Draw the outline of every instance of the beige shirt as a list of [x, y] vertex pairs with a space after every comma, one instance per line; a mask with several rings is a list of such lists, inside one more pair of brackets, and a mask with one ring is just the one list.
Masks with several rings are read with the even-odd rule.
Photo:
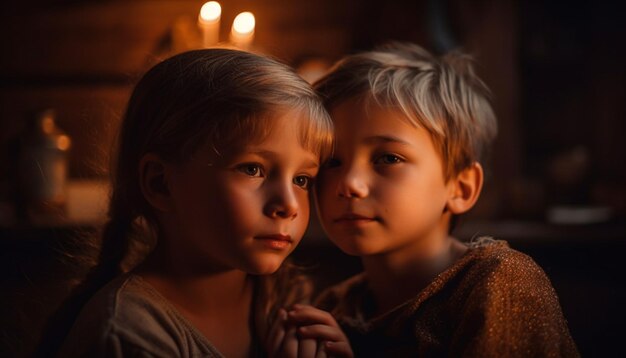
[[222, 357], [221, 353], [158, 292], [138, 275], [128, 274], [117, 278], [108, 284], [93, 297], [83, 309], [70, 332], [60, 352], [60, 357], [185, 357]]

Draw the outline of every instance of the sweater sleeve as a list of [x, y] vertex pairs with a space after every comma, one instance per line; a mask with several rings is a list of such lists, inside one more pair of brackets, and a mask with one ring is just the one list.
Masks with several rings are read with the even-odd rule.
[[579, 357], [577, 349], [571, 337], [561, 310], [556, 293], [545, 273], [530, 257], [509, 249], [506, 254], [488, 259], [472, 283], [466, 300], [459, 314], [460, 319], [452, 337], [451, 356], [478, 357], [526, 357], [531, 356], [554, 357]]

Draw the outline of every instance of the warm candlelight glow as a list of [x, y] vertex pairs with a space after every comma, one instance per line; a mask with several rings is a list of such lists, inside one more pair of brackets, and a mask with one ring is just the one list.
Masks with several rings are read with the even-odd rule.
[[254, 15], [250, 12], [243, 12], [237, 15], [233, 23], [233, 30], [241, 35], [246, 34], [254, 32], [255, 24], [255, 20]]
[[198, 19], [198, 25], [202, 34], [202, 43], [203, 47], [210, 47], [219, 42], [219, 32], [221, 13], [221, 7], [219, 3], [215, 1], [211, 1], [204, 4], [201, 9]]
[[255, 20], [254, 15], [250, 12], [242, 12], [236, 16], [233, 22], [231, 33], [231, 41], [234, 45], [243, 49], [248, 49], [253, 41], [255, 28]]
[[47, 134], [51, 134], [54, 131], [55, 127], [54, 119], [51, 117], [47, 117], [42, 120], [42, 128], [43, 132]]
[[221, 7], [219, 3], [215, 1], [210, 1], [205, 3], [202, 7], [200, 11], [200, 18], [205, 21], [209, 22], [210, 21], [214, 21], [219, 19], [221, 15]]
[[57, 146], [57, 148], [64, 151], [70, 148], [71, 142], [70, 138], [66, 135], [62, 135], [58, 137], [56, 142]]

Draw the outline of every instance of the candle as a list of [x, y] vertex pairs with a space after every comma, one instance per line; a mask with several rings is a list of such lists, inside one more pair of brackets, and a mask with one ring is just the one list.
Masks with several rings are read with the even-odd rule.
[[254, 38], [255, 24], [255, 20], [254, 15], [250, 12], [242, 12], [236, 16], [233, 22], [230, 38], [231, 42], [236, 46], [242, 49], [249, 49]]
[[221, 7], [219, 3], [215, 1], [208, 1], [202, 7], [198, 19], [198, 25], [202, 34], [202, 44], [204, 48], [210, 47], [218, 43], [219, 39], [219, 32], [221, 13]]

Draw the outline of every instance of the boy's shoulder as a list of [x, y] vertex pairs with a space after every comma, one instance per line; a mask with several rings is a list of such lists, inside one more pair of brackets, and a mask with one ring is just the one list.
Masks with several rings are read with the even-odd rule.
[[540, 266], [529, 256], [510, 247], [507, 242], [486, 237], [467, 243], [469, 249], [466, 255], [450, 269], [448, 276], [459, 276], [461, 285], [472, 287], [480, 287], [491, 290], [497, 290], [503, 287], [509, 287], [513, 285], [524, 286], [533, 286], [537, 285], [552, 290], [549, 280]]
[[360, 346], [362, 353], [383, 349], [381, 355], [406, 349], [409, 355], [452, 356], [518, 356], [533, 355], [578, 356], [576, 348], [571, 338], [554, 289], [545, 273], [529, 256], [511, 248], [506, 242], [486, 238], [467, 243], [468, 250], [456, 263], [435, 277], [429, 285], [404, 303], [385, 313], [375, 316], [371, 315], [372, 294], [369, 290], [366, 274], [360, 274], [329, 288], [321, 294], [317, 302], [319, 307], [331, 312], [356, 344]]
[[541, 270], [531, 257], [510, 247], [507, 241], [501, 240], [496, 240], [490, 237], [482, 237], [464, 244], [468, 247], [468, 251], [455, 266], [469, 266], [476, 270], [482, 270], [496, 274], [509, 269], [514, 268], [517, 270], [529, 270], [533, 271], [537, 269]]
[[[483, 237], [467, 243], [468, 250], [457, 262], [440, 274], [412, 300], [422, 302], [428, 298], [437, 295], [446, 289], [449, 294], [467, 296], [473, 293], [483, 294], [494, 297], [490, 293], [500, 291], [506, 291], [515, 286], [519, 291], [529, 287], [539, 287], [543, 290], [554, 292], [549, 280], [542, 269], [535, 262], [531, 257], [510, 247], [506, 241]], [[360, 273], [326, 289], [316, 298], [316, 305], [322, 309], [346, 315], [358, 314], [358, 310], [370, 295], [366, 273]], [[410, 305], [415, 308], [420, 305]]]

